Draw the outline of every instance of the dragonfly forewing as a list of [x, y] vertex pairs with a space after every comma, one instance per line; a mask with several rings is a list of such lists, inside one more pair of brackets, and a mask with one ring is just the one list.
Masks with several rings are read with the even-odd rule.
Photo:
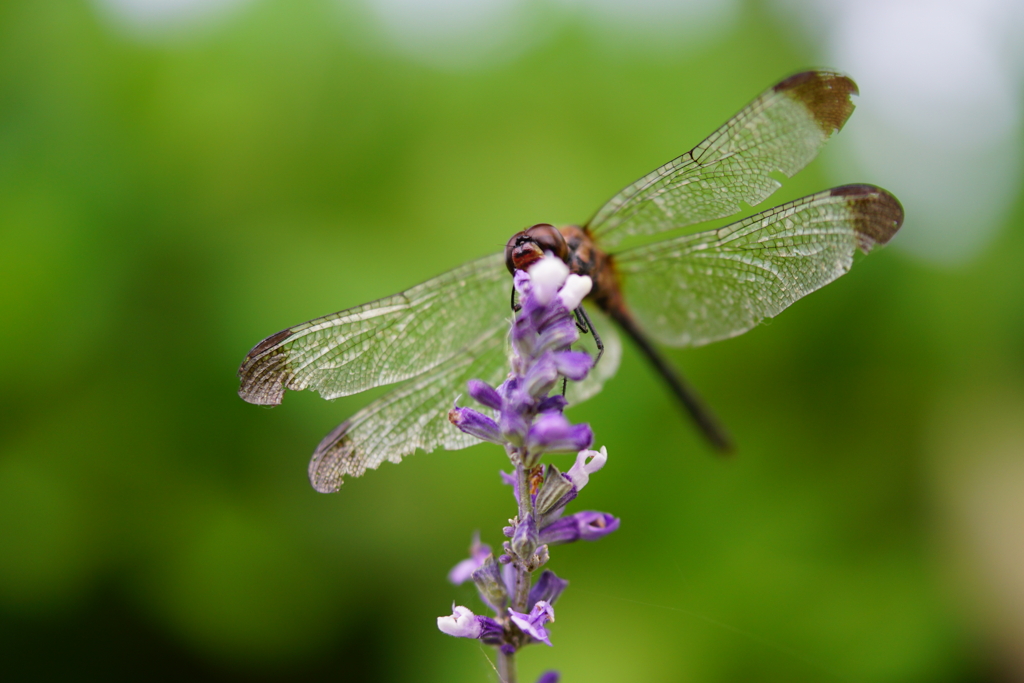
[[649, 235], [735, 214], [742, 208], [741, 202], [751, 206], [757, 205], [777, 190], [781, 184], [770, 174], [778, 172], [790, 177], [806, 166], [834, 133], [841, 128], [855, 108], [850, 96], [858, 93], [855, 83], [843, 74], [826, 71], [809, 71], [790, 77], [764, 92], [696, 147], [646, 175], [624, 189], [602, 206], [587, 225], [605, 248], [613, 247], [631, 236]]
[[672, 239], [617, 253], [616, 262], [629, 306], [649, 334], [667, 346], [692, 347], [741, 334], [848, 271], [856, 250], [867, 252], [877, 244], [885, 244], [902, 224], [903, 211], [898, 201], [886, 191], [870, 185], [847, 185], [807, 196], [718, 229]]
[[279, 405], [285, 389], [312, 389], [328, 400], [412, 378], [441, 365], [484, 336], [501, 327], [508, 316], [509, 276], [500, 253], [470, 262], [401, 293], [300, 324], [268, 337], [250, 351], [239, 370], [241, 398], [253, 404]]

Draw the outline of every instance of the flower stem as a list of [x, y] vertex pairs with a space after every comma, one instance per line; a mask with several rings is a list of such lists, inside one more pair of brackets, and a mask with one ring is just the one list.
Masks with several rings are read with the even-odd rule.
[[507, 654], [498, 649], [498, 671], [501, 683], [516, 683], [517, 675], [516, 676], [515, 653]]
[[[518, 503], [520, 523], [525, 523], [534, 513], [532, 496], [531, 496], [528, 470], [520, 461], [515, 464], [518, 483], [519, 499]], [[526, 612], [531, 580], [530, 573], [524, 563], [530, 558], [520, 558], [521, 562], [516, 562], [517, 577], [515, 592], [512, 599], [512, 608], [519, 612]]]

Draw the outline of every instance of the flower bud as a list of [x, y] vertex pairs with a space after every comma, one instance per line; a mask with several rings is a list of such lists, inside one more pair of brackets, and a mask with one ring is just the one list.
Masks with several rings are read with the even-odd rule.
[[448, 416], [450, 422], [464, 432], [482, 440], [502, 445], [503, 441], [498, 425], [494, 420], [479, 412], [470, 408], [463, 408], [456, 406], [450, 410]]
[[548, 465], [545, 479], [535, 499], [535, 508], [538, 515], [545, 515], [568, 493], [572, 490], [573, 484], [553, 465]]
[[508, 597], [499, 566], [492, 555], [488, 555], [479, 568], [472, 573], [472, 578], [483, 600], [497, 612], [502, 612], [506, 608]]
[[474, 400], [483, 405], [494, 410], [501, 410], [502, 406], [502, 400], [500, 394], [492, 387], [488, 384], [480, 380], [472, 379], [467, 382], [467, 387], [469, 394]]
[[529, 559], [533, 554], [538, 545], [538, 534], [536, 524], [532, 515], [523, 520], [520, 520], [517, 525], [511, 543], [511, 548], [519, 558], [525, 559]]

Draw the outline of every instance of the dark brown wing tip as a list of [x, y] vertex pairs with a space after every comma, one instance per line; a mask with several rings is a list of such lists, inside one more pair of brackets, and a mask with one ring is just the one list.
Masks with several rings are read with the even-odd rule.
[[245, 363], [262, 354], [288, 337], [292, 332], [292, 328], [287, 328], [263, 340], [250, 350], [245, 359]]
[[271, 373], [266, 366], [273, 362], [273, 348], [292, 335], [292, 329], [288, 328], [273, 335], [258, 343], [247, 355], [238, 371], [238, 375], [241, 380], [241, 385], [238, 392], [240, 397], [247, 402], [258, 405], [279, 405], [283, 399], [284, 386], [291, 373], [287, 365], [276, 367]]
[[310, 461], [308, 473], [310, 483], [315, 490], [320, 493], [335, 493], [339, 491], [343, 483], [343, 472], [346, 462], [350, 460], [355, 453], [354, 447], [347, 433], [351, 426], [350, 421], [345, 421], [329, 433], [318, 445]]
[[799, 73], [789, 77], [774, 86], [775, 92], [784, 92], [791, 97], [803, 103], [825, 133], [829, 135], [841, 129], [855, 108], [851, 96], [860, 94], [855, 82], [847, 76], [836, 72], [816, 70]]
[[858, 235], [858, 247], [867, 254], [875, 245], [884, 245], [895, 235], [902, 225], [904, 218], [904, 211], [902, 205], [892, 194], [881, 188], [866, 184], [855, 184], [833, 188], [830, 195], [847, 198], [851, 211], [855, 229]]

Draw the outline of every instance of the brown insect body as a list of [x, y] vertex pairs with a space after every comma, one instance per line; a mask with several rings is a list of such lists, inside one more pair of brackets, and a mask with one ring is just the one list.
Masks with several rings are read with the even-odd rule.
[[617, 319], [616, 311], [625, 316], [624, 304], [612, 257], [597, 246], [593, 238], [585, 227], [570, 225], [557, 228], [549, 224], [537, 224], [512, 236], [506, 247], [506, 266], [511, 273], [529, 268], [548, 251], [562, 259], [574, 274], [589, 276], [594, 283], [587, 299], [593, 301], [603, 312]]
[[559, 229], [568, 246], [568, 257], [566, 261], [572, 273], [589, 276], [593, 282], [592, 290], [587, 298], [592, 301], [605, 313], [616, 319], [615, 311], [625, 315], [625, 307], [618, 276], [615, 271], [613, 257], [598, 247], [587, 230], [576, 225], [569, 225]]

